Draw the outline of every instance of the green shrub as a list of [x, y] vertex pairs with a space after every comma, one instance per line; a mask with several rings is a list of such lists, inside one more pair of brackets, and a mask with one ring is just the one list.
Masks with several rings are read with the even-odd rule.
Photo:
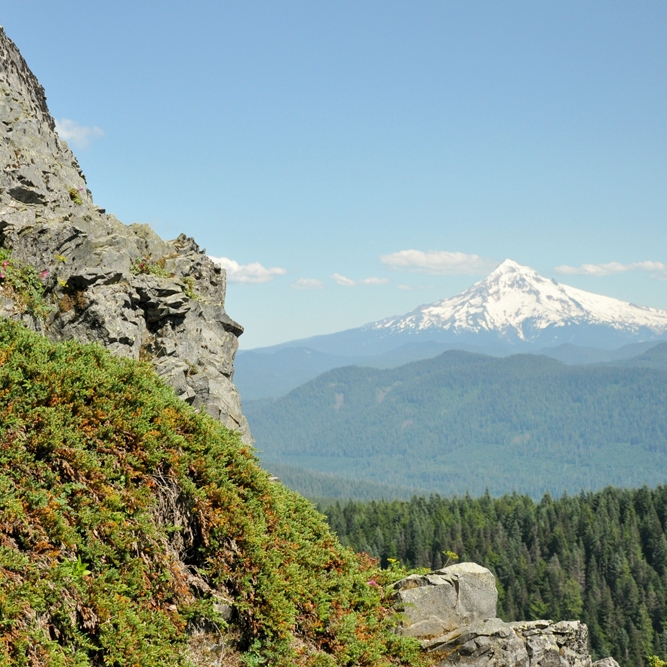
[[174, 274], [166, 270], [166, 260], [162, 258], [158, 260], [153, 260], [149, 257], [144, 257], [143, 259], [137, 260], [132, 264], [131, 271], [134, 275], [144, 274], [167, 278], [173, 278]]
[[189, 298], [193, 300], [198, 300], [199, 296], [195, 290], [196, 280], [190, 276], [187, 276], [182, 279], [185, 285], [183, 290], [184, 294]]
[[83, 201], [80, 195], [79, 189], [72, 187], [68, 188], [68, 193], [71, 201], [78, 205], [82, 205]]
[[[387, 607], [380, 572], [373, 561], [342, 548], [310, 503], [277, 483], [258, 466], [254, 452], [218, 422], [191, 409], [157, 378], [150, 365], [114, 357], [95, 345], [54, 344], [10, 321], [0, 321], [0, 665], [115, 666], [184, 665], [188, 628], [207, 624], [225, 628], [209, 594], [193, 588], [173, 552], [176, 537], [192, 540], [181, 556], [187, 567], [214, 588], [228, 591], [235, 600], [237, 637], [247, 664], [361, 666], [365, 665], [422, 664], [416, 642], [393, 634], [394, 615]], [[177, 521], [159, 510], [165, 489], [173, 491], [187, 523]]]

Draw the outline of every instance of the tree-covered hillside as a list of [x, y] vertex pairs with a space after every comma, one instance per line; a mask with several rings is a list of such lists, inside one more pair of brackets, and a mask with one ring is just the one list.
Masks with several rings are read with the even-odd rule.
[[487, 495], [475, 499], [469, 496], [450, 499], [416, 497], [409, 501], [333, 504], [326, 509], [330, 525], [344, 544], [378, 557], [386, 564], [391, 557], [405, 564], [438, 568], [448, 559], [444, 551], [453, 551], [464, 561], [473, 561], [490, 568], [496, 576], [499, 589], [499, 614], [506, 620], [551, 618], [555, 620], [580, 619], [588, 624], [592, 650], [597, 659], [611, 654], [625, 667], [645, 666], [647, 655], [667, 656], [667, 485], [654, 489], [624, 490], [612, 488], [554, 500], [547, 495], [539, 503], [524, 495], [508, 495], [494, 499]]
[[652, 345], [649, 349], [641, 354], [625, 359], [620, 359], [616, 361], [606, 362], [605, 365], [610, 366], [637, 367], [667, 370], [667, 343], [662, 342], [656, 345]]
[[537, 498], [547, 491], [557, 494], [599, 488], [606, 485], [631, 486], [662, 483], [667, 477], [667, 371], [651, 368], [573, 367], [539, 355], [520, 355], [501, 359], [451, 350], [438, 357], [389, 370], [349, 367], [332, 370], [275, 401], [248, 402], [246, 410], [262, 459], [324, 472], [395, 485], [431, 489], [444, 494], [491, 491], [493, 495], [519, 490]]
[[95, 345], [55, 344], [4, 319], [0, 323], [0, 666], [5, 667], [137, 667], [203, 665], [311, 665], [321, 667], [420, 664], [414, 642], [397, 637], [392, 631], [393, 617], [368, 579], [384, 580], [370, 561], [341, 546], [311, 504], [274, 481], [258, 465], [252, 450], [215, 420], [192, 409], [159, 380], [149, 365], [115, 357]]

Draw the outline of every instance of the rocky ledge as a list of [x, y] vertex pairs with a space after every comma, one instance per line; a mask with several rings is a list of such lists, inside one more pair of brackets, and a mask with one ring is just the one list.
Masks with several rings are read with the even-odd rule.
[[18, 319], [53, 340], [76, 339], [83, 342], [96, 342], [123, 356], [150, 361], [158, 372], [184, 400], [212, 415], [233, 430], [240, 430], [245, 442], [253, 442], [233, 381], [233, 361], [242, 328], [225, 313], [226, 272], [211, 261], [192, 239], [182, 235], [174, 241], [164, 241], [146, 225], [125, 225], [95, 205], [75, 156], [56, 133], [54, 121], [48, 110], [44, 91], [15, 46], [0, 27], [0, 252], [3, 258], [0, 273], [0, 316]]
[[423, 575], [412, 575], [395, 583], [392, 588], [394, 606], [404, 617], [399, 633], [420, 639], [424, 650], [440, 660], [437, 667], [591, 667], [619, 667], [613, 657], [593, 662], [588, 650], [588, 628], [580, 621], [559, 621], [542, 620], [507, 623], [496, 617], [497, 591], [493, 574], [487, 569], [474, 563], [460, 563]]

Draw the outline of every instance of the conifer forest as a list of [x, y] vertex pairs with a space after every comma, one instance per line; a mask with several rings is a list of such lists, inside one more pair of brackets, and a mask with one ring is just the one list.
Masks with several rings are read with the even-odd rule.
[[474, 561], [487, 567], [496, 575], [499, 592], [498, 614], [505, 620], [536, 619], [580, 619], [588, 625], [593, 658], [613, 655], [623, 666], [646, 664], [647, 656], [656, 655], [664, 659], [667, 654], [667, 633], [665, 626], [667, 603], [667, 486], [629, 490], [612, 488], [554, 499], [547, 495], [539, 503], [524, 495], [514, 494], [493, 498], [488, 493], [479, 498], [467, 496], [446, 499], [436, 495], [404, 501], [338, 502], [324, 508], [331, 526], [343, 543], [380, 559], [385, 567], [396, 558], [402, 565], [438, 569], [447, 563], [447, 552], [454, 552], [461, 561]]

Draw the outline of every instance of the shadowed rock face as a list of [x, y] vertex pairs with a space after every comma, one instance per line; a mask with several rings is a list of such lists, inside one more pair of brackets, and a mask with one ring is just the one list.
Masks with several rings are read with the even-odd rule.
[[55, 123], [49, 112], [44, 91], [15, 46], [0, 27], [0, 246], [11, 251], [12, 262], [34, 267], [43, 284], [50, 313], [41, 319], [30, 314], [4, 283], [0, 290], [0, 315], [23, 321], [53, 340], [76, 339], [83, 342], [96, 342], [126, 357], [147, 359], [184, 400], [209, 413], [231, 429], [240, 430], [245, 441], [253, 442], [242, 411], [239, 396], [233, 384], [233, 361], [242, 327], [229, 318], [224, 309], [226, 282], [225, 271], [211, 261], [192, 239], [182, 235], [174, 241], [164, 241], [146, 225], [125, 225], [95, 205], [75, 156], [55, 132]]
[[425, 648], [432, 653], [445, 655], [444, 659], [438, 663], [438, 667], [458, 666], [463, 667], [536, 667], [529, 661], [529, 657], [521, 638], [505, 623], [498, 618], [480, 619], [442, 638], [429, 642]]

